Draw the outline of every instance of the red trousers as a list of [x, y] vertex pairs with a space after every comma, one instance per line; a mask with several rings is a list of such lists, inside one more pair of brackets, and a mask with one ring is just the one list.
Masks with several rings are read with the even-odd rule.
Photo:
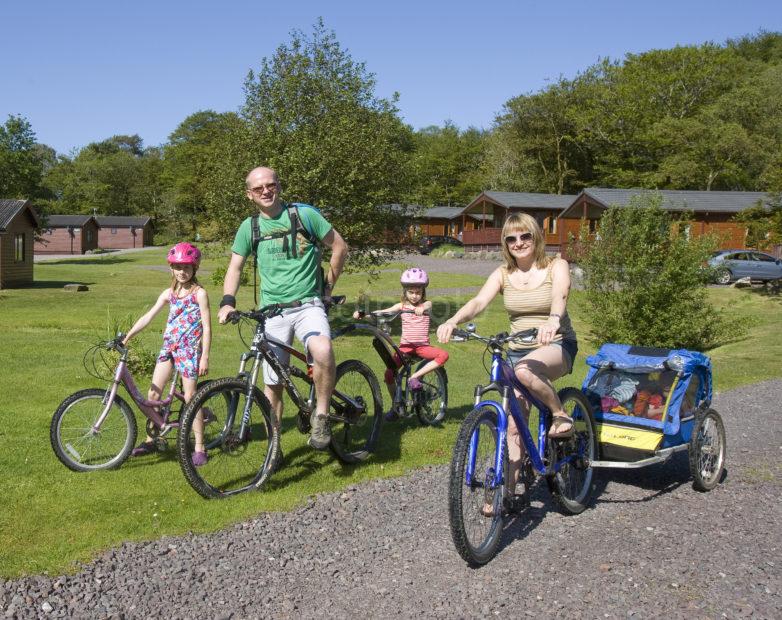
[[[448, 352], [440, 348], [429, 345], [400, 344], [399, 348], [404, 355], [413, 355], [428, 360], [434, 360], [441, 366], [446, 363], [449, 357]], [[387, 368], [385, 372], [385, 382], [389, 384], [394, 383], [395, 377], [395, 369]], [[398, 355], [395, 354], [394, 360], [398, 369], [402, 363]]]

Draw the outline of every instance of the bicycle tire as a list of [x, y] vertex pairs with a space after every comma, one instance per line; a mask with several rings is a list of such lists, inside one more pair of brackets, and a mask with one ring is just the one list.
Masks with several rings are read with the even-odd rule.
[[[364, 461], [374, 450], [378, 437], [383, 418], [382, 411], [382, 400], [379, 383], [373, 371], [363, 362], [356, 360], [346, 360], [337, 365], [334, 391], [329, 408], [329, 425], [331, 436], [330, 447], [335, 456], [341, 461], [348, 464]], [[363, 410], [357, 411], [339, 395], [341, 394], [363, 405]]]
[[[250, 414], [249, 436], [239, 437], [238, 432], [247, 397], [247, 382], [234, 376], [214, 380], [196, 393], [184, 410], [177, 440], [177, 455], [184, 476], [193, 489], [206, 499], [221, 498], [255, 489], [260, 489], [270, 475], [279, 440], [279, 431], [273, 423], [271, 407], [266, 397], [257, 387], [253, 386]], [[208, 461], [199, 467], [193, 463], [195, 443], [194, 425], [198, 412], [209, 409], [208, 423], [203, 426], [204, 440]]]
[[[439, 367], [419, 379], [423, 384], [421, 391], [416, 395], [415, 406], [416, 415], [422, 424], [428, 426], [437, 425], [445, 417], [448, 403], [448, 384], [447, 373], [443, 367]], [[419, 369], [430, 360], [426, 360], [417, 365]]]
[[[498, 414], [492, 406], [473, 409], [461, 424], [457, 438], [450, 467], [448, 503], [449, 519], [452, 538], [458, 553], [465, 561], [474, 566], [486, 564], [496, 555], [501, 536], [503, 523], [503, 500], [509, 473], [507, 451], [504, 446], [498, 446]], [[470, 485], [465, 481], [472, 437], [477, 431], [474, 474]], [[498, 449], [502, 449], [503, 484], [495, 487], [490, 482], [494, 476], [495, 455]], [[491, 514], [486, 516], [483, 509], [487, 504], [492, 506]]]
[[724, 426], [721, 416], [714, 409], [708, 409], [704, 412], [697, 414], [689, 445], [689, 466], [693, 481], [693, 488], [698, 491], [705, 492], [712, 490], [721, 480], [724, 469], [726, 446], [726, 439]]
[[546, 476], [549, 489], [562, 512], [573, 515], [583, 512], [589, 503], [593, 489], [594, 470], [589, 463], [597, 458], [597, 444], [596, 427], [589, 402], [581, 391], [573, 387], [561, 389], [558, 394], [563, 410], [574, 419], [575, 434], [567, 439], [547, 439], [547, 448], [551, 464], [569, 459], [558, 472]]
[[71, 470], [79, 472], [93, 471], [117, 468], [127, 459], [134, 446], [137, 435], [137, 425], [132, 409], [119, 395], [115, 395], [112, 406], [99, 431], [95, 432], [91, 429], [105, 407], [103, 401], [107, 394], [107, 389], [92, 388], [78, 391], [67, 397], [59, 406], [53, 415], [50, 427], [50, 439], [53, 450], [60, 461]]

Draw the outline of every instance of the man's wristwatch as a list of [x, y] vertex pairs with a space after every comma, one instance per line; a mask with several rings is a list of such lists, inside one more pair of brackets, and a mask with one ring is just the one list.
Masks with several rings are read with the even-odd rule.
[[236, 306], [236, 300], [235, 296], [231, 295], [224, 295], [219, 304], [220, 309], [224, 306], [228, 305], [235, 308]]

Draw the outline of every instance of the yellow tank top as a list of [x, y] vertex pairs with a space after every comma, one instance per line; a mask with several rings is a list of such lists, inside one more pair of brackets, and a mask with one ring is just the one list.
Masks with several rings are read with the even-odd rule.
[[[553, 282], [552, 277], [552, 262], [548, 267], [544, 281], [534, 289], [522, 290], [514, 287], [510, 281], [507, 266], [502, 266], [502, 289], [504, 308], [508, 312], [510, 323], [510, 332], [514, 333], [535, 327], [539, 329], [547, 320], [551, 310]], [[560, 327], [558, 332], [553, 341], [576, 340], [576, 334], [566, 310], [560, 321]], [[535, 345], [531, 347], [522, 345], [518, 343], [510, 343], [509, 348], [516, 350], [527, 350], [541, 345]]]

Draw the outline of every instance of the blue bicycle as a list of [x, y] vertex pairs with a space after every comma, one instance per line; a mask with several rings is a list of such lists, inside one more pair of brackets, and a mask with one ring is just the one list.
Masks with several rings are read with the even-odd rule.
[[[574, 420], [574, 434], [565, 439], [547, 437], [552, 413], [519, 382], [509, 362], [502, 357], [505, 345], [513, 341], [533, 343], [538, 331], [534, 329], [510, 335], [503, 333], [489, 337], [478, 336], [472, 323], [464, 330], [454, 329], [452, 341], [475, 339], [484, 342], [491, 357], [490, 384], [475, 388], [475, 406], [460, 427], [452, 459], [449, 484], [449, 516], [452, 535], [457, 551], [471, 565], [481, 565], [491, 560], [497, 552], [505, 516], [518, 510], [519, 499], [511, 482], [506, 441], [509, 411], [517, 426], [525, 446], [528, 460], [521, 469], [529, 479], [536, 474], [544, 476], [555, 499], [565, 514], [578, 514], [586, 508], [592, 493], [593, 470], [590, 463], [597, 458], [598, 451], [595, 422], [588, 401], [578, 389], [566, 388], [558, 392], [564, 411]], [[514, 390], [538, 411], [537, 445], [529, 429]], [[492, 391], [500, 392], [501, 400], [483, 400], [483, 395]]]

